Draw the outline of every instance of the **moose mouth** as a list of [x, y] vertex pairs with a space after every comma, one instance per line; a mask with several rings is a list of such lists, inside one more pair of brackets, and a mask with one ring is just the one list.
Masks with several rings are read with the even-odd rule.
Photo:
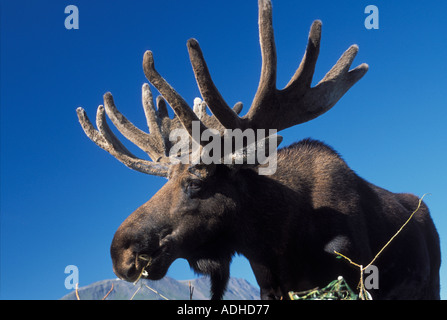
[[139, 275], [136, 281], [140, 278], [144, 278], [152, 280], [158, 280], [162, 278], [167, 271], [169, 265], [165, 265], [165, 263], [160, 263], [160, 259], [154, 258], [146, 254], [139, 254], [136, 258], [136, 270], [138, 271]]
[[141, 254], [136, 256], [136, 263], [140, 260], [148, 263], [142, 268], [140, 273], [135, 283], [137, 283], [141, 277], [146, 278], [147, 278], [149, 274], [147, 270], [146, 269], [150, 267], [152, 260], [152, 258], [146, 254]]
[[167, 248], [162, 246], [153, 251], [149, 255], [146, 251], [136, 252], [128, 252], [132, 250], [119, 251], [112, 254], [113, 266], [114, 273], [121, 279], [130, 282], [136, 282], [142, 278], [153, 280], [159, 280], [164, 277], [173, 261], [172, 255]]
[[143, 252], [136, 254], [134, 267], [135, 269], [132, 277], [128, 278], [127, 281], [136, 282], [141, 278], [153, 280], [159, 280], [165, 276], [170, 266], [175, 259], [172, 259], [172, 255], [163, 247], [160, 247], [150, 254], [144, 253]]
[[151, 235], [148, 240], [130, 241], [125, 241], [127, 236], [126, 233], [122, 233], [120, 228], [115, 235], [111, 245], [111, 255], [114, 273], [121, 279], [130, 282], [134, 282], [142, 278], [153, 280], [159, 280], [165, 276], [170, 266], [178, 256], [178, 250], [177, 241], [170, 230]]

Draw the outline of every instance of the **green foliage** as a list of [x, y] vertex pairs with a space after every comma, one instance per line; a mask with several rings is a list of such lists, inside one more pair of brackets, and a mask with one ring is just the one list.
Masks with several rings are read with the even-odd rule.
[[343, 277], [339, 276], [337, 279], [331, 282], [325, 287], [321, 289], [317, 288], [305, 291], [299, 292], [289, 292], [289, 296], [291, 300], [358, 300], [358, 296], [348, 285]]

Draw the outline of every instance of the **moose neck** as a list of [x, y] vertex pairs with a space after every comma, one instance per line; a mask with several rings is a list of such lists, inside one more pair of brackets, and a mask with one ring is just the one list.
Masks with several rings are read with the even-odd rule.
[[308, 244], [313, 242], [312, 237], [317, 235], [313, 232], [309, 232], [309, 228], [314, 228], [315, 221], [312, 221], [312, 206], [309, 202], [312, 183], [312, 178], [307, 167], [295, 162], [292, 170], [289, 162], [282, 160], [281, 153], [289, 151], [285, 150], [279, 152], [277, 172], [270, 176], [259, 175], [254, 171], [244, 170], [239, 173], [237, 186], [241, 195], [241, 210], [237, 215], [237, 220], [233, 225], [235, 229], [233, 234], [240, 238], [235, 239], [236, 251], [246, 257], [249, 261], [261, 291], [261, 298], [266, 299], [280, 299], [287, 290], [297, 287], [309, 288], [313, 283], [306, 283], [306, 279], [289, 277], [297, 273], [307, 274], [306, 265], [302, 262], [315, 254], [309, 251]]
[[[281, 176], [276, 174], [269, 176], [258, 175], [254, 170], [242, 170], [238, 176], [238, 186], [241, 197], [241, 209], [237, 217], [238, 221], [234, 224], [235, 232], [240, 237], [237, 241], [238, 245], [236, 251], [242, 254], [248, 258], [258, 259], [258, 256], [273, 256], [281, 254], [286, 249], [283, 247], [287, 245], [284, 235], [290, 232], [284, 229], [292, 225], [297, 226], [296, 220], [300, 218], [300, 206], [304, 205], [301, 200], [302, 196], [299, 192], [282, 183]], [[299, 237], [302, 232], [295, 227], [294, 233]], [[272, 243], [276, 244], [272, 248]]]

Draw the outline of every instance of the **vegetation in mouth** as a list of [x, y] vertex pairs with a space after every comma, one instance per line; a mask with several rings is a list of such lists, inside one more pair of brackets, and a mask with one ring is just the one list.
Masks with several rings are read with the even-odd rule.
[[150, 265], [152, 261], [152, 258], [146, 255], [140, 255], [139, 254], [138, 259], [143, 261], [147, 261], [147, 264], [142, 269], [138, 277], [134, 283], [134, 284], [138, 283], [138, 282], [142, 276], [145, 277], [149, 276], [148, 275], [148, 271], [146, 270]]

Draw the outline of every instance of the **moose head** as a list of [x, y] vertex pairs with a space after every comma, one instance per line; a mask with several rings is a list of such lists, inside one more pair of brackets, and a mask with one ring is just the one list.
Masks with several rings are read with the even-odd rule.
[[[194, 137], [194, 127], [201, 134], [212, 129], [223, 139], [227, 130], [253, 131], [274, 129], [278, 131], [309, 121], [328, 111], [368, 70], [366, 63], [349, 70], [358, 50], [356, 45], [351, 46], [317, 85], [310, 87], [319, 53], [322, 23], [316, 20], [311, 26], [306, 50], [298, 69], [285, 87], [279, 91], [276, 86], [276, 53], [272, 22], [272, 6], [270, 0], [259, 0], [259, 33], [262, 58], [261, 74], [258, 88], [248, 112], [241, 117], [242, 104], [238, 103], [231, 109], [214, 85], [198, 42], [194, 38], [188, 41], [187, 46], [193, 70], [203, 101], [197, 98], [192, 109], [155, 69], [153, 53], [146, 50], [143, 60], [143, 69], [148, 80], [161, 94], [155, 103], [148, 83], [142, 86], [142, 102], [150, 134], [138, 129], [118, 111], [110, 93], [104, 94], [104, 105], [98, 106], [95, 129], [82, 108], [77, 109], [79, 120], [87, 136], [100, 147], [108, 152], [131, 169], [151, 175], [166, 177], [168, 181], [151, 199], [136, 210], [121, 224], [113, 239], [111, 250], [114, 272], [123, 280], [134, 281], [144, 273], [145, 277], [155, 280], [163, 278], [174, 259], [185, 258], [196, 272], [211, 276], [212, 299], [222, 299], [229, 276], [229, 267], [233, 254], [244, 254], [249, 260], [261, 289], [261, 297], [266, 298], [286, 297], [287, 290], [309, 289], [329, 279], [332, 274], [321, 276], [321, 267], [302, 266], [296, 256], [309, 253], [313, 257], [306, 260], [311, 266], [320, 263], [331, 265], [333, 248], [346, 249], [356, 256], [351, 237], [344, 232], [328, 231], [332, 220], [324, 221], [320, 231], [325, 235], [314, 256], [301, 247], [309, 245], [309, 233], [318, 230], [318, 223], [311, 219], [312, 213], [319, 208], [335, 206], [319, 197], [316, 201], [316, 191], [337, 193], [337, 188], [321, 181], [332, 179], [326, 176], [338, 171], [336, 180], [352, 181], [352, 175], [343, 162], [330, 148], [315, 142], [308, 141], [280, 150], [276, 156], [278, 168], [272, 175], [260, 175], [259, 171], [264, 165], [256, 159], [248, 164], [245, 145], [242, 160], [234, 156], [229, 162], [207, 163], [192, 156], [192, 144], [197, 143], [202, 154], [210, 143]], [[174, 130], [182, 130], [183, 134], [191, 138], [188, 144], [188, 161], [173, 162], [172, 150], [176, 142], [171, 140]], [[152, 161], [140, 159], [127, 150], [110, 129], [106, 121], [105, 114], [125, 137], [148, 154]], [[276, 147], [281, 138], [267, 133], [263, 137]], [[175, 118], [168, 117], [167, 104], [174, 110]], [[260, 134], [255, 134], [256, 146], [260, 145]], [[207, 114], [206, 107], [210, 109], [212, 116]], [[333, 269], [341, 271], [337, 264]], [[353, 199], [360, 198], [356, 193]]]

